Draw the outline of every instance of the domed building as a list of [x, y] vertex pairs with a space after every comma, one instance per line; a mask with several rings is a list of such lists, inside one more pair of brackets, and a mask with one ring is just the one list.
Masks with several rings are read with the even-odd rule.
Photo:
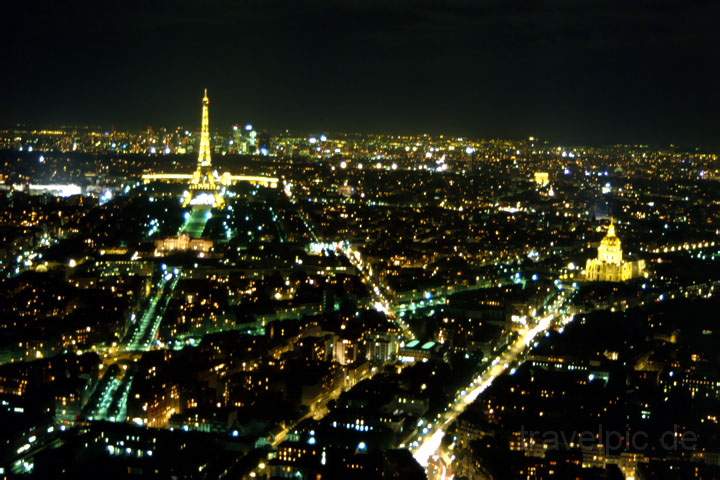
[[585, 271], [585, 280], [592, 281], [620, 282], [643, 276], [645, 272], [645, 260], [629, 261], [623, 260], [622, 243], [616, 232], [614, 220], [611, 220], [606, 235], [599, 244], [597, 258], [587, 260]]

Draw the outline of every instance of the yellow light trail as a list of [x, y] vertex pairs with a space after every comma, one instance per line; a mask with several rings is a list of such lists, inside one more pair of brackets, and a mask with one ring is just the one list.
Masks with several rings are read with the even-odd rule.
[[[427, 467], [430, 458], [438, 451], [445, 433], [445, 429], [449, 427], [468, 406], [476, 400], [478, 396], [491, 386], [494, 380], [508, 369], [510, 365], [518, 360], [520, 356], [528, 350], [538, 335], [543, 334], [548, 330], [559, 314], [550, 313], [538, 320], [536, 325], [523, 331], [508, 349], [494, 359], [491, 364], [470, 383], [471, 390], [464, 390], [457, 395], [450, 407], [433, 426], [436, 430], [422, 437], [421, 443], [412, 451], [415, 458], [423, 467]], [[553, 309], [556, 313], [559, 309], [558, 303]]]

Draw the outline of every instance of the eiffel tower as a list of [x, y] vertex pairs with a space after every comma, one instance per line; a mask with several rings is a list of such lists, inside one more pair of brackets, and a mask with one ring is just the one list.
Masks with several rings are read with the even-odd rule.
[[181, 183], [188, 185], [188, 191], [184, 192], [182, 199], [183, 206], [206, 206], [220, 208], [225, 207], [224, 188], [240, 182], [247, 182], [253, 185], [259, 185], [272, 188], [277, 188], [280, 178], [257, 175], [234, 175], [228, 171], [220, 175], [212, 168], [211, 156], [209, 122], [209, 100], [206, 89], [202, 101], [202, 111], [201, 134], [197, 167], [193, 173], [173, 172], [146, 172], [141, 176], [144, 183], [160, 182]]
[[218, 175], [212, 168], [210, 144], [209, 121], [209, 99], [207, 93], [206, 88], [202, 102], [202, 110], [201, 133], [197, 166], [193, 174], [189, 184], [189, 193], [184, 197], [183, 206], [194, 205], [207, 205], [216, 208], [222, 208], [225, 202], [221, 192], [222, 187]]

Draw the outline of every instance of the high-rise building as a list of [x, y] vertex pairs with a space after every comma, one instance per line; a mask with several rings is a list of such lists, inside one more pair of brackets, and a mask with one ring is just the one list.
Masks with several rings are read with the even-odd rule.
[[242, 154], [256, 154], [258, 149], [257, 142], [257, 133], [251, 124], [248, 124], [243, 127], [233, 126], [233, 140], [236, 152]]
[[347, 365], [355, 362], [357, 357], [357, 344], [350, 339], [342, 338], [337, 338], [334, 347], [334, 360], [342, 365]]
[[392, 335], [376, 335], [369, 340], [367, 356], [369, 361], [382, 364], [394, 361], [397, 357], [399, 346], [397, 339]]

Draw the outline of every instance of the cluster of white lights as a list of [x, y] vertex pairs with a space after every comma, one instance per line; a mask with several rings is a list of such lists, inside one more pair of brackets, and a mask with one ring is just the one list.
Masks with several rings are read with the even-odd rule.
[[197, 195], [191, 200], [190, 205], [197, 206], [199, 205], [204, 206], [214, 206], [215, 202], [214, 194], [205, 192]]

